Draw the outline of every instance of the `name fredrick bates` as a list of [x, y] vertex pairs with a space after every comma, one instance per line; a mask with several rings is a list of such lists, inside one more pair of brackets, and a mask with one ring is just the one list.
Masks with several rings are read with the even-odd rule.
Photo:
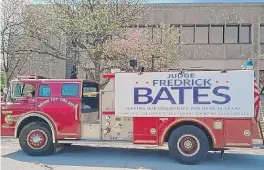
[[[212, 84], [212, 79], [202, 78], [196, 78], [195, 73], [186, 73], [182, 74], [180, 73], [178, 74], [170, 74], [164, 79], [153, 79], [151, 82], [152, 88], [144, 86], [145, 87], [134, 87], [134, 105], [143, 105], [150, 104], [154, 105], [159, 103], [161, 101], [166, 101], [171, 104], [184, 105], [186, 101], [185, 102], [185, 97], [186, 97], [185, 93], [191, 91], [192, 93], [192, 105], [203, 105], [216, 104], [221, 105], [229, 103], [231, 101], [231, 97], [228, 93], [230, 89], [230, 87], [226, 85], [221, 85], [217, 86]], [[208, 93], [212, 93], [217, 98], [208, 97]], [[159, 88], [157, 93], [154, 92], [153, 88]], [[178, 97], [174, 95], [177, 90], [178, 92]]]

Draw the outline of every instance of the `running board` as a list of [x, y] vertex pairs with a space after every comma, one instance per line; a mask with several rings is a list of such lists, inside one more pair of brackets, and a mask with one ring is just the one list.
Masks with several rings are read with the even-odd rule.
[[58, 140], [57, 143], [66, 143], [79, 144], [83, 144], [87, 143], [91, 144], [96, 143], [94, 144], [103, 143], [131, 143], [132, 145], [132, 141], [120, 140], [107, 140], [91, 139], [66, 139], [64, 140]]

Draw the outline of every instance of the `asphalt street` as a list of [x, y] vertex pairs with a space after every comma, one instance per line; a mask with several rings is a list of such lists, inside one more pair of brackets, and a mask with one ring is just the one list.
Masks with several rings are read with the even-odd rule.
[[223, 162], [221, 159], [219, 152], [210, 152], [205, 161], [198, 165], [181, 165], [171, 158], [166, 147], [161, 148], [142, 146], [136, 146], [125, 144], [101, 144], [103, 143], [85, 145], [71, 146], [63, 149], [63, 151], [54, 155], [42, 157], [32, 157], [25, 154], [21, 149], [18, 143], [18, 140], [12, 139], [1, 139], [1, 169], [4, 170], [133, 170], [137, 169], [146, 170], [264, 170], [264, 149], [233, 149], [226, 151]]

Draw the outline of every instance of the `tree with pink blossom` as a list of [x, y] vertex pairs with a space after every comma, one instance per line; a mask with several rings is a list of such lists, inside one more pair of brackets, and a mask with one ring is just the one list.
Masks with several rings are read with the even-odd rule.
[[182, 45], [179, 41], [179, 28], [175, 27], [171, 27], [162, 23], [158, 24], [160, 25], [155, 26], [151, 26], [145, 25], [144, 27], [140, 26], [126, 28], [123, 32], [114, 37], [106, 43], [106, 47], [109, 55], [117, 56], [118, 60], [112, 61], [118, 64], [125, 69], [129, 69], [127, 64], [129, 59], [136, 59], [140, 65], [145, 67], [147, 71], [159, 71], [166, 70], [170, 68], [175, 68], [179, 62], [185, 58], [181, 54], [181, 45]]

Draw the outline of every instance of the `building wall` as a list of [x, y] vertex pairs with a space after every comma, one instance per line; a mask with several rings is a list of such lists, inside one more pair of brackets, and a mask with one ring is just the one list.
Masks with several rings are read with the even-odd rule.
[[191, 67], [227, 69], [240, 69], [242, 64], [250, 57], [254, 59], [255, 66], [259, 70], [264, 70], [264, 3], [251, 3], [232, 4], [155, 4], [151, 5], [151, 9], [144, 19], [136, 22], [140, 25], [148, 24], [149, 25], [155, 25], [162, 22], [172, 26], [179, 27], [180, 31], [180, 37], [179, 41], [184, 44], [181, 52], [185, 59], [185, 60], [180, 63], [180, 67], [187, 68]]
[[158, 24], [161, 22], [176, 26], [181, 26], [180, 31], [181, 36], [180, 41], [187, 44], [183, 46], [183, 55], [185, 55], [187, 59], [195, 60], [206, 59], [232, 59], [245, 59], [258, 56], [264, 53], [264, 47], [260, 42], [264, 43], [264, 35], [260, 38], [260, 28], [263, 35], [264, 33], [264, 26], [260, 27], [264, 20], [264, 3], [259, 4], [162, 4], [156, 4], [151, 6], [152, 8], [148, 15], [141, 21], [138, 22], [141, 24]]

